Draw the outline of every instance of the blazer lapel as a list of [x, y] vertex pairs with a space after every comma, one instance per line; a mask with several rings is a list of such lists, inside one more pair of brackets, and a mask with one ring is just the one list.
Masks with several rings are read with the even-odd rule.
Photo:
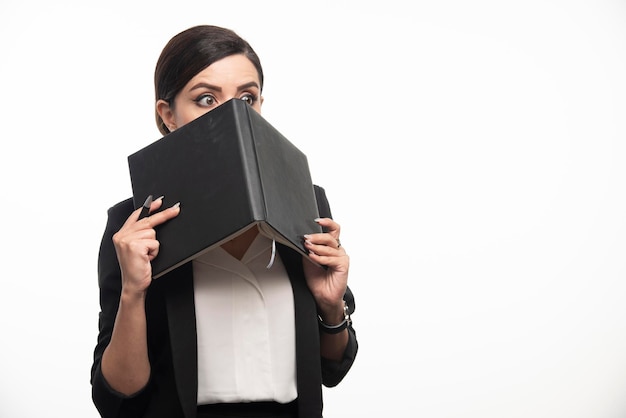
[[306, 283], [302, 267], [301, 255], [281, 245], [277, 245], [278, 251], [289, 275], [294, 295], [296, 338], [296, 364], [298, 397], [299, 417], [314, 418], [320, 418], [322, 409], [321, 367], [319, 333], [317, 319], [317, 310], [314, 300]]
[[166, 290], [167, 312], [175, 379], [179, 397], [184, 414], [186, 418], [195, 418], [197, 414], [197, 348], [195, 310], [193, 292], [193, 276], [192, 263], [190, 262], [173, 271], [169, 274], [156, 280], [167, 280], [170, 284]]

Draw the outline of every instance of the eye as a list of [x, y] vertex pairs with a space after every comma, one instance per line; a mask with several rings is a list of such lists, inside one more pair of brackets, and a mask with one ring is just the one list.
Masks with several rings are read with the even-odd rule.
[[210, 107], [215, 106], [216, 102], [216, 98], [213, 95], [209, 94], [202, 94], [194, 100], [198, 104], [203, 107]]
[[245, 101], [248, 105], [252, 106], [257, 102], [258, 98], [256, 95], [250, 94], [245, 94], [240, 97], [241, 100]]

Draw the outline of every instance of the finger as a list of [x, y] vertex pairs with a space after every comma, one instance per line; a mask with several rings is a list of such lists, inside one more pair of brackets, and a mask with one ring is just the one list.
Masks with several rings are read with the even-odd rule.
[[123, 225], [123, 229], [136, 224], [140, 220], [145, 219], [148, 217], [146, 213], [146, 205], [148, 204], [150, 209], [149, 210], [150, 213], [161, 208], [163, 196], [153, 201], [149, 195], [143, 205], [133, 211], [127, 219]]
[[312, 253], [310, 253], [309, 256], [311, 260], [319, 264], [327, 267], [334, 271], [347, 271], [349, 263], [349, 257], [346, 253], [331, 255]]
[[337, 256], [339, 252], [339, 254], [346, 254], [345, 249], [341, 245], [340, 241], [327, 234], [319, 234], [315, 240], [313, 236], [305, 235], [305, 246], [309, 251], [319, 255], [324, 255]]
[[305, 243], [309, 243], [313, 245], [320, 246], [326, 246], [337, 250], [340, 246], [338, 244], [337, 239], [333, 237], [330, 233], [320, 233], [318, 234], [308, 234], [304, 235]]
[[317, 218], [315, 221], [323, 228], [324, 232], [330, 233], [333, 237], [337, 238], [339, 236], [340, 232], [340, 225], [332, 219], [330, 218]]
[[163, 197], [165, 196], [160, 196], [151, 203], [150, 208], [150, 213], [153, 213], [159, 209], [160, 209], [163, 203]]
[[[177, 216], [180, 212], [180, 205], [181, 204], [177, 203], [170, 207], [140, 220], [136, 223], [144, 224], [141, 226], [149, 228], [153, 228]], [[163, 202], [159, 202], [153, 210], [159, 209], [162, 203]]]
[[151, 194], [146, 200], [141, 208], [138, 215], [137, 220], [140, 220], [149, 216], [149, 214], [153, 213], [159, 209], [162, 205], [163, 201], [163, 195], [153, 201]]
[[158, 255], [160, 246], [160, 242], [156, 240], [155, 239], [152, 243], [151, 241], [149, 246], [148, 244], [148, 250], [147, 255], [150, 261], [154, 260], [154, 258]]

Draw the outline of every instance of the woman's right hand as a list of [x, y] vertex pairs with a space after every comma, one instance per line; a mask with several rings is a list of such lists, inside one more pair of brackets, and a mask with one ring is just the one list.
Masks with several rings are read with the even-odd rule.
[[[120, 230], [113, 235], [113, 241], [121, 270], [123, 291], [141, 294], [145, 293], [152, 280], [152, 273], [151, 262], [158, 254], [160, 244], [156, 237], [155, 227], [177, 216], [180, 211], [179, 203], [169, 208], [138, 220], [141, 211], [141, 207], [135, 210], [128, 218]], [[157, 199], [151, 203], [150, 214], [160, 208], [162, 204], [162, 199]]]

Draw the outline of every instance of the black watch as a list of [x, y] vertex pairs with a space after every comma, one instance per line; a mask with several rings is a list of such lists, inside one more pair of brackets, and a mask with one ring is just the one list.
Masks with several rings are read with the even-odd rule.
[[323, 332], [327, 334], [337, 334], [341, 332], [348, 327], [351, 323], [351, 318], [349, 313], [349, 309], [347, 304], [344, 299], [343, 303], [344, 305], [344, 318], [342, 322], [336, 325], [329, 325], [323, 322], [322, 318], [318, 314], [319, 329]]

